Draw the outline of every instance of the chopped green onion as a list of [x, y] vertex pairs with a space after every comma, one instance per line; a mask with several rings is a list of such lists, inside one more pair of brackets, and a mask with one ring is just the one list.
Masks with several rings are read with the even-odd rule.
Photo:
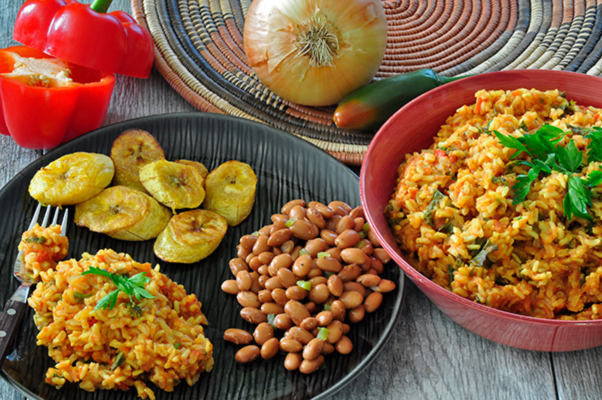
[[361, 241], [357, 244], [356, 245], [355, 247], [357, 248], [361, 248], [365, 246], [366, 244], [367, 243], [363, 240]]
[[359, 232], [359, 237], [362, 239], [366, 237], [366, 235], [365, 230], [364, 232], [363, 230]]
[[80, 301], [80, 302], [89, 297], [93, 296], [93, 294], [85, 294], [75, 291], [74, 293], [74, 297]]
[[330, 254], [326, 252], [320, 252], [317, 254], [318, 258], [321, 258], [330, 257]]
[[257, 237], [259, 236], [259, 232], [257, 231], [254, 232], [250, 235]]
[[319, 334], [318, 332], [317, 338], [322, 340], [325, 341], [327, 340], [329, 333], [329, 329], [322, 327], [319, 328]]
[[120, 366], [124, 364], [125, 360], [125, 357], [123, 353], [121, 352], [119, 352], [116, 357], [111, 367], [111, 371], [113, 371]]
[[331, 304], [328, 304], [328, 303], [324, 305], [324, 311], [331, 311]]
[[275, 325], [275, 314], [268, 314], [267, 317], [267, 321], [274, 329], [278, 329], [277, 328]]
[[368, 232], [370, 229], [370, 227], [368, 223], [367, 222], [363, 225], [362, 229], [364, 232]]
[[324, 271], [324, 274], [326, 278], [331, 278], [329, 277], [335, 274], [332, 272]]
[[310, 291], [312, 286], [311, 287], [311, 283], [308, 281], [299, 280], [296, 284], [300, 287], [308, 291]]
[[286, 221], [285, 226], [290, 228], [294, 223], [298, 219], [294, 218], [292, 218]]
[[308, 255], [309, 253], [308, 251], [303, 248], [303, 249], [300, 250], [299, 254], [302, 255]]

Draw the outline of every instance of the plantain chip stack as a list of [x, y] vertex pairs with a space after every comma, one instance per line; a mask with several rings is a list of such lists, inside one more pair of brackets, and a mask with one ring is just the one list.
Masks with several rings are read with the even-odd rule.
[[156, 238], [167, 225], [172, 215], [168, 209], [160, 205], [155, 199], [135, 189], [120, 185], [107, 188], [98, 195], [87, 201], [76, 205], [74, 221], [77, 225], [86, 227], [94, 232], [103, 233], [117, 239], [131, 241], [141, 241]]

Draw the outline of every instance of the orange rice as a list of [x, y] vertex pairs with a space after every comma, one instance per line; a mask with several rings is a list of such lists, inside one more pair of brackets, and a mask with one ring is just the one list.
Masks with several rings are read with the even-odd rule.
[[[595, 108], [570, 104], [558, 90], [544, 92], [520, 89], [512, 91], [480, 91], [476, 93], [476, 104], [460, 107], [440, 129], [432, 146], [418, 153], [410, 154], [398, 169], [398, 182], [386, 213], [395, 236], [404, 251], [413, 259], [418, 270], [437, 284], [461, 296], [488, 306], [528, 316], [574, 320], [602, 318], [602, 291], [600, 287], [602, 272], [602, 187], [592, 188], [593, 205], [590, 210], [594, 223], [575, 217], [568, 221], [564, 214], [563, 199], [567, 191], [567, 176], [556, 171], [535, 180], [525, 200], [514, 207], [512, 187], [518, 175], [528, 173], [527, 167], [511, 163], [511, 156], [517, 151], [502, 145], [492, 131], [517, 137], [547, 124], [569, 131], [559, 145], [565, 146], [571, 137], [584, 156], [589, 140], [577, 132], [571, 132], [570, 127], [602, 126], [602, 111]], [[591, 162], [578, 176], [584, 177], [594, 169], [600, 170], [600, 163]], [[487, 246], [489, 251], [476, 263], [474, 257]], [[433, 203], [436, 190], [440, 193]]]
[[[40, 280], [28, 304], [35, 310], [34, 321], [39, 330], [37, 345], [47, 345], [49, 355], [57, 364], [47, 371], [46, 382], [59, 388], [67, 382], [78, 382], [82, 390], [93, 391], [98, 388], [127, 390], [132, 386], [136, 388], [139, 397], [155, 399], [154, 393], [144, 382], [149, 381], [165, 391], [171, 391], [181, 380], [192, 386], [202, 373], [211, 371], [213, 364], [213, 346], [205, 337], [202, 325], [208, 322], [201, 311], [201, 304], [194, 294], [187, 295], [185, 289], [159, 272], [159, 265], [152, 269], [150, 263], [137, 263], [129, 255], [109, 250], [101, 250], [95, 255], [85, 253], [80, 261], [73, 259], [61, 262], [55, 268], [40, 271]], [[92, 266], [117, 274], [132, 276], [144, 271], [151, 281], [144, 287], [154, 298], [131, 302], [127, 295], [120, 293], [114, 309], [95, 309], [97, 301], [117, 288], [108, 278], [92, 274], [80, 275]]]
[[57, 225], [47, 228], [43, 228], [36, 224], [32, 229], [23, 233], [21, 241], [19, 245], [19, 250], [23, 252], [23, 262], [25, 263], [26, 273], [35, 281], [39, 280], [40, 273], [56, 267], [58, 261], [62, 260], [67, 255], [69, 246], [67, 237], [61, 236], [61, 227]]

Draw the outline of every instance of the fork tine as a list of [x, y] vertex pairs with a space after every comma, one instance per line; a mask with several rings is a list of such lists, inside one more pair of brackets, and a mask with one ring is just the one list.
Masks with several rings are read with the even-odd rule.
[[65, 213], [61, 224], [61, 235], [64, 236], [66, 235], [67, 231], [68, 224], [69, 208], [65, 209]]
[[57, 207], [55, 212], [54, 215], [52, 222], [50, 226], [52, 226], [57, 225], [59, 213], [60, 211], [60, 207]]
[[48, 206], [46, 210], [46, 212], [44, 216], [43, 221], [41, 226], [43, 227], [47, 227], [48, 222], [50, 215], [52, 206]]
[[41, 208], [41, 204], [39, 202], [38, 205], [35, 211], [29, 226], [27, 230], [31, 230], [35, 225], [37, 222]]

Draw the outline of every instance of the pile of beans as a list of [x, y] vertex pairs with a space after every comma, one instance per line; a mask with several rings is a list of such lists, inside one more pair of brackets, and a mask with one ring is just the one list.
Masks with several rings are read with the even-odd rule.
[[[281, 351], [288, 353], [284, 362], [286, 370], [298, 370], [305, 374], [315, 372], [324, 362], [324, 356], [335, 351], [345, 355], [352, 351], [354, 343], [346, 336], [351, 326], [345, 322], [359, 323], [367, 313], [372, 313], [381, 305], [384, 293], [395, 289], [395, 283], [380, 277], [384, 265], [391, 260], [367, 225], [361, 206], [354, 209], [342, 201], [333, 201], [327, 205], [317, 202], [306, 203], [302, 200], [293, 200], [283, 206], [280, 214], [271, 215], [272, 224], [264, 227], [254, 234], [243, 236], [237, 248], [237, 257], [229, 262], [234, 279], [223, 282], [222, 290], [235, 296], [242, 307], [241, 318], [257, 326], [253, 335], [241, 329], [227, 329], [224, 335], [225, 340], [244, 346], [236, 354], [236, 360], [242, 363], [251, 362], [260, 356], [267, 361]], [[275, 329], [285, 333], [278, 340]], [[256, 345], [249, 344], [254, 340]]]

